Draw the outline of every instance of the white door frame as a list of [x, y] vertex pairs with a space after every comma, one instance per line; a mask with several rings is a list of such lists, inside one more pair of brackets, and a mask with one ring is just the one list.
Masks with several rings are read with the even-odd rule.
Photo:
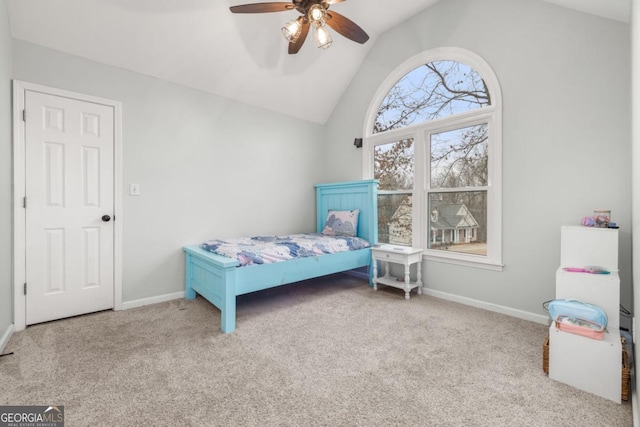
[[32, 91], [106, 105], [114, 108], [114, 240], [114, 310], [122, 310], [122, 168], [122, 108], [120, 102], [26, 82], [13, 80], [13, 180], [14, 184], [13, 195], [13, 284], [14, 306], [13, 310], [14, 330], [18, 331], [26, 328], [26, 297], [24, 293], [24, 284], [26, 280], [26, 256], [25, 237], [26, 233], [25, 210], [23, 203], [26, 191], [25, 186], [25, 123], [23, 119], [23, 111], [25, 107], [25, 91]]

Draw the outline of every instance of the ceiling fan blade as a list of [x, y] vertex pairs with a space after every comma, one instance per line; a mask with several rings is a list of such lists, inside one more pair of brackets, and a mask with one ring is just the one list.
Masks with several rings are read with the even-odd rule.
[[330, 5], [333, 4], [341, 3], [342, 2], [347, 1], [345, 0], [325, 0], [324, 2]]
[[259, 3], [239, 5], [230, 7], [230, 11], [234, 13], [259, 13], [278, 12], [283, 11], [292, 10], [296, 7], [290, 2], [268, 2], [264, 3]]
[[310, 24], [308, 20], [304, 20], [307, 22], [303, 22], [300, 35], [296, 41], [292, 43], [289, 43], [288, 52], [290, 54], [297, 54], [300, 49], [304, 43], [310, 28]]
[[354, 22], [340, 14], [334, 11], [327, 11], [327, 15], [326, 24], [343, 36], [361, 44], [364, 44], [369, 38], [366, 32]]

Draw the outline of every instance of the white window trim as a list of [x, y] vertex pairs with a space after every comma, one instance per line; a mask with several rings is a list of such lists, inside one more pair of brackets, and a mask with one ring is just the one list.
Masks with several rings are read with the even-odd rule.
[[[427, 173], [429, 167], [425, 150], [425, 140], [432, 133], [459, 128], [466, 124], [489, 123], [490, 140], [489, 149], [489, 174], [487, 187], [492, 189], [488, 191], [487, 240], [487, 255], [483, 256], [428, 249], [424, 250], [423, 259], [499, 271], [503, 270], [502, 257], [502, 96], [499, 83], [494, 72], [487, 62], [475, 53], [465, 49], [454, 47], [442, 47], [423, 52], [408, 59], [387, 76], [376, 92], [369, 105], [363, 132], [363, 179], [373, 178], [374, 172], [373, 158], [375, 146], [383, 143], [413, 138], [415, 163], [414, 169], [413, 215], [414, 221], [412, 238], [415, 246], [427, 247], [424, 225], [428, 190]], [[492, 104], [479, 110], [474, 110], [376, 134], [372, 133], [378, 109], [389, 91], [404, 75], [422, 65], [440, 60], [449, 60], [464, 63], [477, 71], [482, 77], [492, 98]]]

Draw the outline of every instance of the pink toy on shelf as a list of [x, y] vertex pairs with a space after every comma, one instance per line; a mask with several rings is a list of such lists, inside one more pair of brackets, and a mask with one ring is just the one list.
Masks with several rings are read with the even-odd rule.
[[597, 266], [587, 266], [582, 268], [574, 267], [563, 267], [563, 270], [569, 272], [577, 272], [595, 274], [610, 274], [610, 272], [605, 268]]
[[596, 225], [596, 221], [594, 217], [588, 216], [581, 218], [581, 223], [583, 226], [587, 226], [592, 227]]

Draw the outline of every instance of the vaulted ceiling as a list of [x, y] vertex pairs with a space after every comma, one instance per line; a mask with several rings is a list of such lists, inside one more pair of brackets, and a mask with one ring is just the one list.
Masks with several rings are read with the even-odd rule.
[[[324, 124], [379, 35], [441, 0], [350, 0], [332, 5], [331, 9], [353, 20], [369, 34], [370, 40], [364, 45], [357, 44], [333, 32], [333, 45], [327, 50], [317, 50], [310, 38], [297, 55], [287, 54], [287, 43], [280, 31], [281, 25], [299, 15], [294, 11], [254, 14], [231, 14], [229, 6], [260, 1], [244, 0], [7, 0], [12, 37], [78, 56], [130, 70], [291, 116]], [[581, 11], [625, 22], [629, 20], [631, 0], [542, 0]]]

